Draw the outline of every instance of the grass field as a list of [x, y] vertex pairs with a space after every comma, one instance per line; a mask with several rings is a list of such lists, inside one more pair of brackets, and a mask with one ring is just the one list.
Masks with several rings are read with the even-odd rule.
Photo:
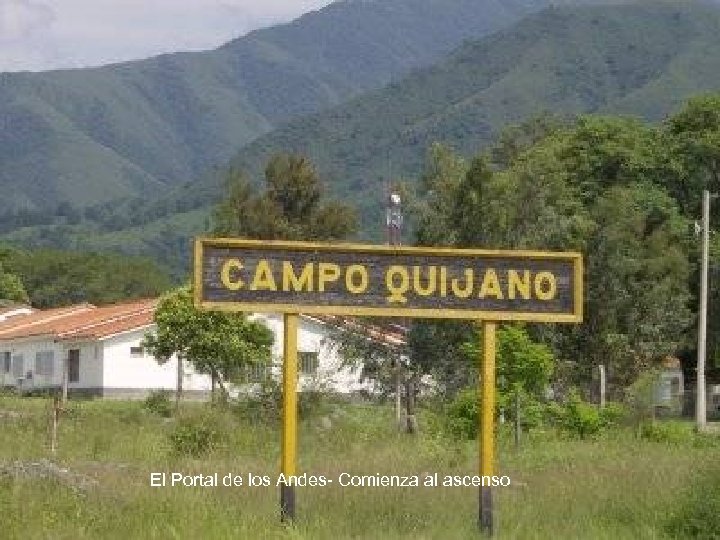
[[[53, 460], [71, 472], [96, 480], [97, 484], [76, 489], [72, 482], [21, 475], [0, 474], [0, 537], [12, 539], [184, 538], [305, 538], [320, 539], [369, 538], [476, 538], [477, 488], [417, 487], [413, 488], [297, 487], [298, 519], [292, 528], [278, 523], [278, 487], [149, 487], [150, 472], [162, 472], [276, 475], [280, 466], [278, 422], [252, 421], [246, 415], [187, 404], [179, 420], [163, 418], [143, 409], [142, 402], [74, 401], [60, 426], [59, 450]], [[720, 484], [720, 446], [718, 438], [692, 436], [672, 444], [637, 440], [629, 430], [616, 430], [597, 440], [570, 440], [547, 431], [526, 436], [520, 449], [515, 449], [506, 433], [500, 432], [498, 473], [511, 476], [512, 486], [497, 489], [498, 538], [638, 539], [683, 537], [671, 523], [686, 519], [689, 505], [710, 511], [720, 507], [720, 490], [703, 486]], [[476, 474], [477, 447], [474, 441], [454, 441], [443, 434], [438, 414], [423, 409], [420, 435], [410, 436], [395, 432], [392, 410], [381, 405], [333, 405], [302, 422], [300, 433], [300, 472], [335, 478], [344, 471], [352, 474], [443, 475]], [[0, 397], [0, 466], [48, 458], [48, 399]], [[182, 456], [173, 450], [169, 437], [178, 422], [198, 422], [201, 417], [219, 433], [219, 445], [201, 458]], [[706, 532], [697, 538], [719, 538]]]

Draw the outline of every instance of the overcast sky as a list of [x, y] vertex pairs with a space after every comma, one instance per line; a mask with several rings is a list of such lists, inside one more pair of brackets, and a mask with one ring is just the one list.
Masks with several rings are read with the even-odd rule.
[[78, 67], [146, 57], [156, 54], [181, 50], [199, 50], [212, 48], [253, 29], [291, 20], [304, 13], [328, 5], [332, 0], [0, 0], [0, 71], [41, 70], [64, 67]]

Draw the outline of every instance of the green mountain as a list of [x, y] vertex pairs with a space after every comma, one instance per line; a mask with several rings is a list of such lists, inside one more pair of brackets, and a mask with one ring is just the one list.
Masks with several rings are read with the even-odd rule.
[[278, 151], [293, 151], [307, 154], [317, 165], [336, 193], [361, 204], [367, 229], [380, 222], [382, 181], [389, 176], [411, 178], [419, 174], [429, 145], [435, 141], [445, 141], [467, 155], [489, 144], [505, 126], [545, 111], [564, 114], [591, 113], [615, 113], [636, 115], [658, 122], [690, 95], [720, 89], [720, 9], [697, 4], [649, 2], [629, 5], [550, 8], [492, 36], [463, 45], [442, 63], [415, 72], [401, 81], [330, 110], [294, 121], [242, 148], [232, 161], [233, 165], [257, 175], [269, 156]]
[[[297, 151], [311, 156], [332, 191], [360, 206], [364, 220], [364, 236], [373, 237], [382, 221], [381, 186], [387, 176], [414, 178], [420, 173], [429, 144], [443, 140], [468, 155], [489, 144], [503, 127], [544, 111], [568, 114], [588, 112], [633, 114], [657, 121], [677, 108], [683, 100], [697, 93], [720, 89], [720, 9], [695, 3], [648, 2], [628, 5], [548, 8], [497, 34], [464, 44], [435, 66], [420, 69], [380, 90], [372, 91], [334, 108], [292, 122], [244, 146], [232, 161], [258, 179], [267, 158], [276, 151]], [[83, 249], [115, 245], [132, 252], [158, 255], [168, 259], [171, 253], [188, 252], [187, 238], [202, 231], [209, 213], [208, 202], [219, 196], [219, 174], [210, 174], [202, 180], [173, 190], [161, 199], [145, 203], [136, 202], [118, 206], [120, 216], [135, 211], [140, 217], [133, 227], [103, 232], [79, 218], [64, 225], [18, 229], [6, 236], [7, 240], [28, 245], [55, 245]], [[119, 215], [106, 207], [109, 218], [102, 223], [109, 223]], [[173, 262], [175, 269], [186, 268], [176, 258]]]
[[0, 212], [20, 208], [51, 210], [64, 200], [80, 207], [127, 196], [146, 197], [161, 194], [170, 186], [189, 181], [214, 165], [224, 164], [239, 147], [287, 120], [335, 105], [360, 92], [383, 85], [418, 66], [430, 64], [468, 38], [481, 36], [513, 23], [526, 14], [547, 5], [548, 0], [392, 0], [376, 1], [344, 0], [303, 16], [291, 23], [253, 32], [210, 52], [166, 54], [143, 61], [128, 62], [97, 68], [31, 73], [0, 73], [0, 182], [4, 195], [0, 200]]

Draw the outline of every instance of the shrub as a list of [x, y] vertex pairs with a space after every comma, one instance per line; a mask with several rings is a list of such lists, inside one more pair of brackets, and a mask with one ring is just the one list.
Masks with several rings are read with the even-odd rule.
[[465, 389], [458, 393], [447, 409], [447, 416], [448, 428], [449, 432], [458, 438], [472, 439], [476, 437], [478, 432], [478, 400], [476, 391], [472, 389]]
[[553, 404], [549, 410], [557, 425], [564, 431], [571, 435], [582, 439], [597, 435], [608, 428], [616, 426], [627, 414], [626, 410], [622, 405], [615, 403], [607, 404], [604, 408], [600, 408], [593, 404], [584, 401], [576, 390], [572, 390], [565, 405]]
[[[475, 389], [466, 389], [459, 392], [446, 410], [446, 419], [448, 431], [458, 438], [471, 439], [476, 438], [478, 431], [478, 397]], [[522, 428], [527, 430], [541, 426], [545, 422], [548, 411], [548, 406], [539, 402], [531, 396], [523, 392], [521, 396], [520, 409], [520, 416]], [[512, 423], [515, 414], [513, 394], [498, 395], [498, 410], [504, 410], [505, 418]]]
[[181, 419], [169, 435], [172, 450], [177, 454], [187, 456], [198, 457], [207, 453], [218, 447], [222, 439], [222, 432], [216, 422], [208, 416], [196, 418], [192, 417]]
[[609, 402], [599, 411], [602, 424], [604, 428], [614, 427], [619, 425], [625, 421], [629, 414], [627, 407], [626, 407], [620, 403], [614, 402]]
[[151, 392], [144, 402], [144, 407], [151, 412], [163, 417], [170, 417], [172, 413], [172, 407], [170, 397], [170, 392], [166, 390], [159, 390]]
[[[237, 401], [236, 410], [242, 417], [255, 422], [259, 421], [276, 420], [281, 417], [283, 400], [282, 385], [279, 381], [271, 379], [259, 385], [256, 392]], [[297, 394], [298, 404], [298, 416], [302, 419], [311, 417], [321, 412], [328, 401], [328, 392], [322, 389], [310, 387]]]
[[626, 400], [629, 410], [629, 417], [635, 427], [639, 431], [642, 425], [655, 418], [655, 392], [659, 379], [659, 373], [656, 369], [641, 374], [635, 382], [626, 389]]
[[674, 421], [654, 421], [641, 424], [640, 433], [641, 438], [656, 442], [676, 444], [687, 442], [692, 442], [695, 437], [692, 424]]

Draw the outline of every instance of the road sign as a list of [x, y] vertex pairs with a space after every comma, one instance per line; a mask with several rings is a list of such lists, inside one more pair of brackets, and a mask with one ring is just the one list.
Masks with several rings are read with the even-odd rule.
[[[202, 309], [284, 313], [283, 415], [281, 472], [286, 477], [296, 474], [297, 454], [297, 336], [298, 313], [474, 319], [481, 322], [480, 388], [480, 475], [492, 476], [494, 468], [495, 360], [496, 327], [498, 321], [521, 321], [578, 323], [582, 321], [583, 303], [583, 270], [581, 254], [572, 252], [509, 251], [431, 248], [205, 238], [196, 240], [194, 290], [196, 306]], [[493, 533], [492, 489], [487, 486], [479, 488], [479, 526], [484, 531]], [[295, 486], [282, 486], [280, 507], [282, 520], [293, 520], [295, 515]]]
[[328, 314], [477, 319], [500, 321], [579, 322], [582, 318], [582, 260], [580, 254], [526, 251], [501, 251], [288, 242], [273, 242], [227, 239], [200, 239], [196, 241], [195, 296], [197, 305], [211, 309], [289, 313]]

